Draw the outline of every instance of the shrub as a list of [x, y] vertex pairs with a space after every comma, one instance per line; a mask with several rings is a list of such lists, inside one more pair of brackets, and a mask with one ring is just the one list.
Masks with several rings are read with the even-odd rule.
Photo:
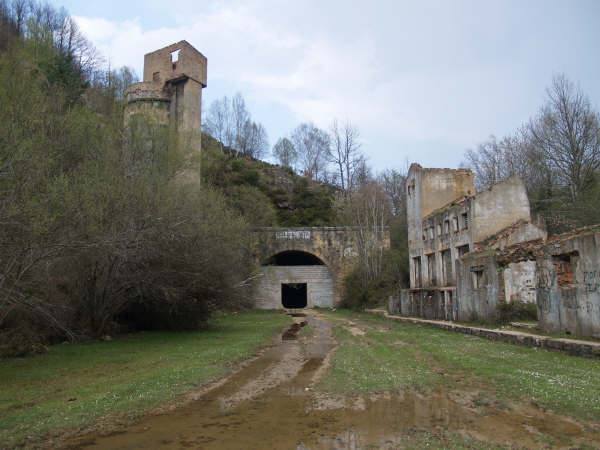
[[170, 129], [141, 117], [131, 119], [129, 129], [123, 130], [122, 106], [111, 89], [98, 87], [96, 95], [104, 98], [102, 111], [95, 110], [74, 90], [69, 92], [62, 81], [50, 86], [48, 78], [41, 75], [36, 56], [15, 44], [15, 48], [0, 54], [0, 150], [0, 241], [0, 354], [13, 355], [43, 349], [45, 344], [67, 339], [74, 340], [111, 334], [123, 329], [164, 328], [192, 328], [201, 326], [215, 309], [238, 307], [246, 302], [247, 280], [252, 269], [248, 246], [248, 224], [241, 215], [233, 210], [221, 193], [198, 182], [199, 161], [191, 148], [184, 147]]
[[384, 258], [384, 273], [380, 276], [374, 279], [368, 280], [362, 272], [362, 268], [358, 267], [345, 278], [344, 283], [344, 294], [342, 300], [342, 306], [348, 308], [358, 310], [380, 306], [386, 302], [388, 297], [397, 291], [398, 283], [396, 277], [392, 275], [393, 271], [390, 266], [390, 253], [388, 252]]
[[509, 302], [501, 302], [497, 307], [497, 315], [499, 323], [508, 323], [512, 321], [522, 320], [533, 321], [537, 321], [537, 305], [534, 303], [528, 303], [520, 301], [513, 301]]

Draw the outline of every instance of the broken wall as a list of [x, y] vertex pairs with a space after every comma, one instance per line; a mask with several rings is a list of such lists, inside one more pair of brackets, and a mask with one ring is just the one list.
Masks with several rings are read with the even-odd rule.
[[501, 273], [493, 251], [486, 252], [467, 254], [457, 262], [458, 279], [457, 288], [457, 321], [482, 321], [487, 322], [497, 320], [497, 307], [502, 294]]
[[521, 220], [527, 222], [531, 222], [530, 206], [525, 186], [521, 179], [518, 176], [514, 176], [494, 185], [487, 190], [477, 194], [473, 200], [471, 208], [472, 221], [473, 225], [472, 238], [474, 242], [479, 242], [496, 233], [512, 225]]
[[431, 320], [457, 320], [457, 302], [455, 293], [455, 289], [405, 289], [400, 291], [400, 297], [394, 296], [390, 297], [388, 305], [388, 311], [392, 314], [397, 314], [410, 317], [418, 317]]
[[574, 335], [600, 337], [600, 232], [596, 231], [574, 236], [567, 239], [555, 240], [546, 245], [537, 260], [537, 299], [539, 327], [547, 332], [566, 332]]

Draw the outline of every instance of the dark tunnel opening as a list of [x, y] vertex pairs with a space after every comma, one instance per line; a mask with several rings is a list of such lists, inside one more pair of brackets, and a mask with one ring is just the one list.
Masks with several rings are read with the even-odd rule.
[[307, 283], [283, 283], [281, 286], [282, 300], [282, 304], [284, 308], [292, 308], [296, 309], [301, 308], [305, 308], [307, 305]]
[[302, 251], [284, 251], [277, 254], [268, 259], [265, 265], [288, 266], [297, 266], [320, 265], [324, 265], [323, 261], [314, 255], [310, 253]]

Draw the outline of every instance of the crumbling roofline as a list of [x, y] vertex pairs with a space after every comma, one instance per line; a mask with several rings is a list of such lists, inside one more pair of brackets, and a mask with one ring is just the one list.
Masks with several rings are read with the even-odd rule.
[[184, 47], [188, 48], [203, 58], [206, 59], [206, 57], [186, 40], [180, 40], [182, 41], [168, 45], [164, 47], [145, 54], [145, 56], [164, 51], [172, 49], [177, 49], [177, 47]]

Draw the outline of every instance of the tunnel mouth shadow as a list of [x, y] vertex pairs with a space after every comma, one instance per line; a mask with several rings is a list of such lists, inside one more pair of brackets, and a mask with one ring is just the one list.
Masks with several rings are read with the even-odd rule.
[[276, 254], [269, 258], [263, 265], [291, 266], [325, 265], [325, 263], [318, 257], [310, 253], [302, 251], [292, 250], [290, 251], [284, 251]]
[[301, 309], [307, 307], [307, 283], [281, 283], [281, 295], [282, 307], [290, 309]]

